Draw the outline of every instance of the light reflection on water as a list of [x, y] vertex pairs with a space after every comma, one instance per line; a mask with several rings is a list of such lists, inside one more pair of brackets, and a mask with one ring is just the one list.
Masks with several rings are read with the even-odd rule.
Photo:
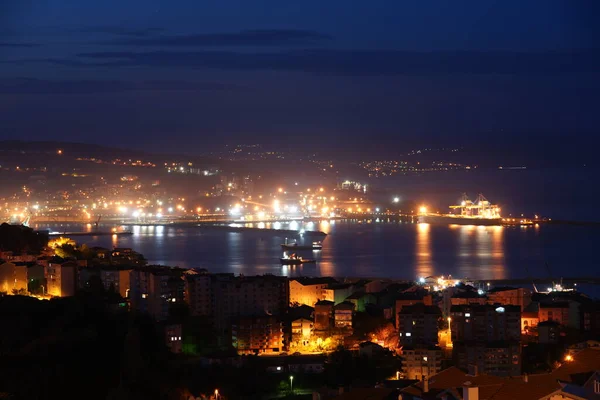
[[[322, 252], [302, 251], [301, 255], [306, 258], [315, 258], [318, 263], [299, 266], [280, 266], [281, 246], [286, 237], [307, 244], [319, 239], [307, 235], [303, 237], [269, 231], [228, 232], [220, 230], [163, 226], [135, 226], [130, 228], [134, 234], [130, 236], [114, 236], [76, 237], [77, 242], [86, 242], [91, 246], [116, 247], [130, 247], [142, 253], [152, 263], [193, 268], [205, 268], [214, 272], [230, 272], [247, 274], [308, 275], [392, 277], [413, 279], [418, 276], [449, 274], [476, 279], [492, 279], [527, 276], [524, 266], [528, 267], [532, 275], [547, 276], [546, 262], [552, 265], [553, 273], [559, 276], [594, 276], [597, 259], [594, 249], [600, 239], [599, 230], [593, 227], [543, 226], [537, 228], [453, 226], [402, 223], [385, 219], [381, 221], [320, 221], [311, 228], [327, 232]], [[65, 224], [57, 226], [40, 226], [35, 228], [57, 231], [91, 231], [88, 225]], [[259, 228], [291, 229], [290, 223], [258, 224]], [[310, 230], [305, 223], [298, 221], [296, 227]], [[112, 226], [101, 225], [100, 230], [108, 231]]]

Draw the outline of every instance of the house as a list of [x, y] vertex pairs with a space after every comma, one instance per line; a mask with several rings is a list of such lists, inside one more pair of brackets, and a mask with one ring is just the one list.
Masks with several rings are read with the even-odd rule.
[[326, 300], [332, 301], [336, 304], [340, 304], [346, 300], [346, 298], [353, 294], [354, 290], [354, 285], [350, 283], [337, 283], [335, 284], [330, 284], [324, 291]]
[[560, 339], [562, 327], [558, 322], [552, 320], [549, 320], [538, 323], [538, 342], [542, 344], [557, 344]]
[[333, 400], [398, 400], [398, 395], [396, 389], [380, 388], [354, 388], [346, 392], [342, 393], [332, 399]]
[[377, 303], [377, 298], [374, 294], [366, 292], [360, 291], [361, 292], [356, 292], [346, 298], [346, 301], [353, 303], [357, 312], [365, 312], [368, 305], [375, 304]]
[[290, 304], [305, 305], [313, 307], [319, 301], [328, 299], [326, 290], [329, 286], [337, 283], [336, 279], [329, 277], [318, 277], [314, 278], [310, 277], [300, 277], [296, 278], [290, 279], [289, 284], [289, 298]]
[[181, 324], [169, 324], [164, 327], [165, 337], [165, 341], [167, 346], [171, 352], [176, 353], [182, 353], [182, 333], [183, 329]]
[[282, 324], [276, 317], [268, 315], [263, 316], [245, 317], [239, 317], [233, 324], [231, 329], [232, 337], [232, 345], [240, 354], [278, 353], [283, 350], [283, 328]]
[[63, 263], [49, 263], [46, 274], [47, 278], [47, 293], [52, 296], [61, 297], [74, 296], [78, 285], [78, 264], [72, 261], [68, 261]]
[[537, 327], [538, 323], [539, 323], [538, 312], [532, 312], [526, 311], [521, 314], [521, 331], [524, 335], [526, 333], [530, 330], [529, 329]]
[[300, 318], [293, 321], [292, 320], [291, 327], [292, 341], [300, 343], [306, 345], [312, 336], [314, 328], [314, 324], [313, 320], [302, 318]]
[[321, 331], [328, 330], [333, 327], [334, 313], [334, 302], [326, 300], [320, 300], [315, 305], [314, 317], [315, 315], [315, 329]]
[[525, 310], [528, 307], [532, 300], [532, 294], [529, 289], [508, 287], [496, 287], [487, 291], [488, 304], [513, 305], [521, 306], [521, 310]]
[[441, 317], [441, 310], [436, 306], [425, 305], [422, 302], [411, 306], [407, 305], [403, 306], [398, 315], [398, 328], [400, 343], [404, 346], [419, 345], [430, 346], [438, 344], [438, 322]]
[[343, 302], [334, 306], [334, 326], [337, 328], [348, 329], [352, 330], [352, 319], [354, 311], [354, 304], [347, 302]]
[[571, 362], [565, 363], [551, 373], [543, 374], [503, 377], [478, 374], [475, 369], [468, 373], [456, 367], [451, 367], [410, 386], [401, 390], [401, 400], [431, 400], [435, 399], [458, 400], [470, 399], [489, 400], [548, 400], [571, 399], [575, 400], [600, 398], [600, 378], [598, 374], [600, 367], [600, 349], [589, 348], [581, 351]]
[[371, 358], [380, 356], [385, 353], [385, 349], [378, 344], [374, 343], [370, 341], [366, 341], [359, 344], [359, 356], [364, 357]]

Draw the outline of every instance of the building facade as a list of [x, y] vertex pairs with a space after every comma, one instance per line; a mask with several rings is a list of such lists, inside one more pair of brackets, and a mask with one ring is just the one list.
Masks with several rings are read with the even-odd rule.
[[305, 305], [313, 307], [320, 300], [334, 300], [327, 297], [334, 297], [334, 295], [326, 292], [330, 285], [337, 283], [335, 279], [327, 277], [315, 278], [302, 277], [289, 280], [289, 290], [290, 304]]
[[420, 348], [416, 348], [409, 346], [402, 349], [402, 370], [405, 379], [412, 379], [421, 380], [426, 377], [439, 373], [441, 371], [443, 355], [442, 351], [439, 347], [435, 346]]
[[76, 262], [69, 261], [61, 264], [55, 263], [49, 263], [46, 274], [47, 282], [47, 294], [58, 297], [74, 296], [76, 292], [78, 280], [78, 266]]
[[474, 305], [452, 306], [451, 311], [451, 334], [453, 345], [452, 356], [456, 366], [464, 369], [474, 366], [482, 373], [499, 376], [512, 376], [521, 374], [521, 307], [513, 305], [499, 306], [500, 305]]
[[255, 316], [253, 317], [240, 317], [236, 319], [232, 325], [231, 331], [232, 335], [232, 344], [239, 354], [252, 354], [275, 353], [279, 352], [283, 350], [283, 327], [280, 321], [274, 316]]
[[438, 343], [438, 321], [442, 318], [441, 310], [436, 306], [430, 306], [422, 304], [409, 305], [403, 306], [398, 316], [398, 328], [400, 344], [403, 346], [418, 346], [423, 347], [436, 346]]

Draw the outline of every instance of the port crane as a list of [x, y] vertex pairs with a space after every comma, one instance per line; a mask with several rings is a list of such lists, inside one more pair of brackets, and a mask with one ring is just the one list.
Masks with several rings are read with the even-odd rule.
[[95, 223], [94, 222], [95, 230], [98, 231], [98, 229], [99, 223], [102, 217], [102, 215], [99, 215]]
[[463, 193], [462, 199], [460, 204], [450, 206], [451, 209], [456, 210], [460, 210], [460, 215], [470, 217], [496, 218], [500, 218], [500, 208], [496, 205], [491, 204], [482, 194], [479, 194], [476, 202], [471, 201], [465, 193]]

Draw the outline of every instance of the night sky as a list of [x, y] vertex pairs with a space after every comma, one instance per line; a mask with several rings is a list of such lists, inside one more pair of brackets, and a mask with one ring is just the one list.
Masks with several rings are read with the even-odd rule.
[[589, 149], [600, 122], [600, 23], [600, 1], [569, 0], [379, 1], [263, 1], [259, 0], [179, 1], [138, 0], [66, 1], [3, 0], [0, 4], [0, 139], [78, 141], [154, 151], [198, 153], [228, 143], [279, 143], [322, 148], [331, 143], [341, 148], [364, 148], [374, 154], [388, 154], [415, 146], [475, 145], [547, 146], [560, 144]]

